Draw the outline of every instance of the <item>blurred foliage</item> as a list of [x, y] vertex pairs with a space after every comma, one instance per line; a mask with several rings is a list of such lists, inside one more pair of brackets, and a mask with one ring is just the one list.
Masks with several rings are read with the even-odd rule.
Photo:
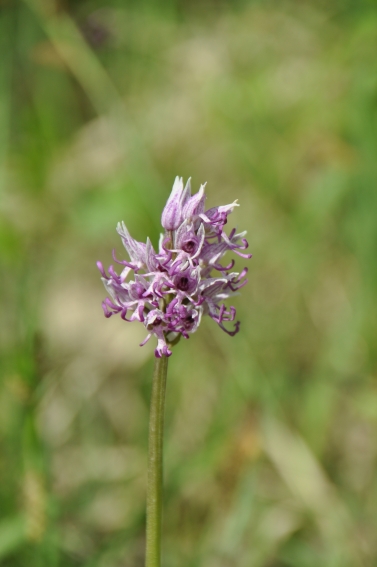
[[135, 238], [158, 240], [160, 213], [176, 175], [192, 176], [194, 188], [208, 180], [208, 204], [228, 203], [238, 198], [242, 206], [232, 215], [241, 229], [248, 228], [251, 248], [250, 283], [236, 301], [243, 331], [232, 340], [208, 320], [189, 341], [178, 344], [171, 359], [167, 394], [164, 545], [164, 567], [369, 567], [377, 564], [377, 343], [377, 4], [373, 1], [133, 1], [3, 0], [0, 4], [0, 237], [1, 248], [0, 516], [0, 564], [5, 567], [143, 567], [147, 433], [153, 345], [138, 348], [144, 329], [103, 318], [100, 304], [105, 294], [95, 267], [97, 258], [110, 265], [112, 248], [122, 251], [115, 223], [124, 220]]

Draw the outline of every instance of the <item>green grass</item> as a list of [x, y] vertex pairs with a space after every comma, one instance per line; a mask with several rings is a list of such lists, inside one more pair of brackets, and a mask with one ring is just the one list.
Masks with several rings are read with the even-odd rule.
[[250, 282], [236, 300], [242, 332], [232, 339], [207, 320], [190, 340], [179, 343], [171, 360], [167, 388], [164, 544], [164, 567], [352, 567], [376, 565], [377, 329], [377, 5], [373, 2], [177, 2], [106, 2], [67, 2], [55, 11], [51, 2], [4, 2], [0, 12], [0, 243], [1, 294], [0, 361], [0, 564], [5, 567], [143, 567], [144, 544], [146, 455], [153, 344], [138, 348], [144, 329], [102, 316], [101, 301], [105, 296], [94, 261], [111, 264], [111, 248], [122, 254], [115, 223], [123, 219], [136, 239], [158, 241], [160, 213], [176, 175], [192, 176], [194, 188], [207, 181], [209, 206], [239, 199], [241, 206], [232, 216], [240, 229], [248, 228], [251, 252]]

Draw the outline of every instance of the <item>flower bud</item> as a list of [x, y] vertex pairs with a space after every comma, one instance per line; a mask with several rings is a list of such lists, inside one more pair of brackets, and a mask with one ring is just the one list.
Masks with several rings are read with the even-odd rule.
[[162, 213], [161, 223], [164, 228], [169, 231], [175, 230], [179, 227], [183, 220], [183, 208], [191, 196], [191, 187], [190, 178], [187, 182], [185, 188], [183, 188], [183, 179], [176, 176], [172, 191]]

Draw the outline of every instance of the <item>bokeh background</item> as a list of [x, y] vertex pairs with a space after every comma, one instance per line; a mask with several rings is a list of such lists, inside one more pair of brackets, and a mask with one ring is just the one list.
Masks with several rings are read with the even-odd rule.
[[94, 262], [111, 263], [111, 249], [124, 254], [115, 226], [122, 219], [136, 239], [158, 241], [160, 214], [176, 175], [191, 177], [195, 191], [206, 180], [209, 207], [239, 199], [241, 206], [232, 215], [235, 225], [248, 231], [252, 259], [249, 283], [235, 302], [243, 325], [238, 336], [229, 338], [211, 321], [204, 321], [198, 333], [176, 347], [170, 363], [166, 415], [164, 567], [356, 567], [377, 565], [377, 342], [377, 3], [365, 0], [198, 1], [2, 0], [0, 4], [0, 211], [1, 274], [0, 491], [0, 564], [5, 567], [143, 567], [148, 416], [154, 345], [137, 346], [146, 334], [141, 326], [103, 317], [100, 303], [105, 296]]

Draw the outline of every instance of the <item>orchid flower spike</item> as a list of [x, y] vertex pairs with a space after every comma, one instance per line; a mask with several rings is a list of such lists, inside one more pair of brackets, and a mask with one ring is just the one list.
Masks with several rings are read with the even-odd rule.
[[[106, 290], [111, 298], [106, 298], [102, 304], [106, 318], [118, 313], [124, 321], [139, 321], [145, 326], [148, 334], [141, 346], [153, 336], [157, 337], [156, 357], [171, 356], [171, 346], [182, 337], [187, 338], [197, 330], [203, 315], [209, 315], [224, 331], [233, 336], [239, 331], [240, 321], [235, 321], [236, 311], [234, 307], [226, 308], [224, 301], [236, 294], [246, 283], [247, 267], [241, 273], [233, 272], [234, 260], [224, 267], [220, 262], [226, 252], [231, 251], [248, 260], [252, 255], [243, 251], [249, 247], [244, 232], [238, 233], [234, 229], [227, 235], [224, 230], [228, 216], [238, 204], [234, 203], [205, 210], [205, 185], [201, 186], [198, 192], [192, 196], [190, 179], [184, 187], [182, 178], [176, 177], [170, 196], [162, 212], [161, 223], [166, 232], [161, 235], [158, 253], [154, 249], [148, 237], [146, 244], [133, 240], [124, 223], [119, 223], [117, 229], [130, 260], [113, 260], [125, 267], [119, 276], [111, 265], [107, 274], [101, 263], [97, 263]], [[224, 325], [229, 322], [234, 322], [233, 328], [229, 329]]]

